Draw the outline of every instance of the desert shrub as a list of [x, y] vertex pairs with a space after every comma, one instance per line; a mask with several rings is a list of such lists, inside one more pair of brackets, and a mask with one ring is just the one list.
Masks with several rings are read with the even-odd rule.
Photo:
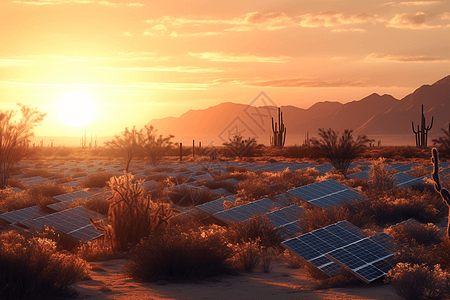
[[249, 221], [237, 223], [230, 225], [228, 229], [226, 234], [227, 240], [234, 244], [238, 244], [243, 242], [254, 241], [258, 240], [258, 242], [262, 247], [266, 248], [277, 247], [283, 240], [274, 226], [272, 222], [265, 218], [260, 216], [253, 216]]
[[433, 269], [431, 269], [427, 266], [422, 264], [420, 265], [416, 264], [412, 265], [408, 263], [399, 263], [392, 269], [391, 269], [387, 275], [387, 279], [394, 287], [397, 294], [404, 299], [412, 300], [430, 298], [434, 299], [442, 296], [444, 281], [446, 276], [438, 265]]
[[110, 172], [101, 172], [103, 173], [92, 174], [87, 177], [89, 178], [84, 179], [79, 182], [79, 186], [85, 188], [102, 188], [106, 186], [107, 186], [107, 183], [113, 176], [117, 176], [118, 174]]
[[407, 224], [399, 224], [388, 229], [387, 228], [387, 233], [393, 237], [398, 241], [409, 246], [413, 246], [417, 244], [428, 246], [438, 244], [442, 242], [443, 234], [437, 226], [431, 223], [427, 224], [411, 224], [405, 223]]
[[302, 233], [306, 233], [333, 224], [340, 221], [346, 220], [350, 223], [358, 227], [362, 228], [373, 224], [373, 217], [365, 210], [360, 210], [359, 207], [348, 202], [340, 206], [321, 209], [310, 209], [304, 210], [303, 214], [300, 217], [299, 224], [302, 229]]
[[109, 210], [110, 202], [109, 200], [104, 197], [96, 196], [97, 197], [93, 197], [85, 199], [78, 199], [78, 201], [74, 201], [69, 207], [71, 208], [81, 206], [85, 208], [103, 215], [107, 215]]
[[57, 184], [53, 183], [45, 183], [31, 188], [30, 188], [25, 192], [31, 197], [36, 197], [34, 198], [45, 197], [52, 197], [68, 193], [72, 191], [72, 188]]
[[433, 145], [436, 145], [440, 153], [444, 156], [450, 156], [450, 124], [448, 130], [442, 128], [441, 130], [444, 132], [444, 135], [436, 139], [432, 139]]
[[154, 282], [160, 280], [175, 280], [180, 279], [203, 278], [231, 272], [230, 259], [233, 253], [232, 248], [228, 247], [228, 243], [224, 238], [223, 233], [223, 229], [217, 226], [195, 228], [173, 227], [169, 230], [151, 235], [148, 239], [144, 240], [132, 251], [130, 260], [125, 266], [125, 272], [130, 276], [140, 280]]
[[73, 295], [77, 293], [70, 289], [70, 285], [78, 281], [89, 277], [88, 267], [85, 261], [72, 255], [57, 252], [55, 243], [51, 240], [40, 238], [33, 238], [26, 240], [14, 231], [0, 235], [0, 287], [0, 299], [47, 299], [53, 297], [59, 297]]
[[158, 182], [165, 180], [169, 178], [169, 176], [165, 174], [154, 174], [146, 176], [145, 180], [147, 181], [152, 180]]
[[21, 176], [24, 178], [26, 178], [38, 176], [46, 178], [55, 178], [55, 174], [45, 169], [35, 169], [26, 172]]
[[25, 208], [36, 205], [39, 203], [39, 199], [33, 198], [29, 196], [26, 192], [27, 191], [21, 191], [23, 192], [16, 193], [12, 192], [2, 193], [2, 198], [0, 202], [0, 210], [3, 211], [7, 212], [20, 209]]
[[297, 269], [301, 268], [305, 266], [304, 262], [296, 255], [291, 253], [290, 251], [286, 249], [282, 254], [282, 258], [286, 261], [287, 266], [290, 268]]
[[332, 163], [334, 167], [340, 171], [345, 176], [350, 165], [355, 159], [363, 154], [366, 144], [372, 141], [364, 135], [359, 135], [354, 141], [352, 134], [352, 130], [345, 130], [341, 137], [338, 137], [338, 133], [330, 128], [326, 130], [322, 127], [319, 131], [320, 140], [313, 138], [312, 141], [313, 149], [326, 158]]
[[12, 187], [16, 187], [22, 189], [22, 190], [26, 189], [26, 187], [20, 179], [12, 177], [13, 178], [9, 178], [8, 182], [8, 186]]
[[237, 189], [236, 185], [228, 181], [224, 180], [211, 180], [213, 181], [207, 180], [209, 181], [199, 180], [201, 181], [196, 181], [201, 185], [203, 185], [211, 189], [215, 189], [222, 188], [233, 194], [237, 193]]
[[163, 203], [157, 203], [152, 201], [138, 182], [134, 182], [134, 176], [125, 172], [125, 174], [119, 177], [112, 177], [109, 184], [112, 191], [112, 195], [110, 199], [111, 203], [108, 214], [109, 225], [102, 224], [102, 222], [98, 223], [97, 227], [105, 232], [105, 234], [112, 237], [114, 242], [114, 248], [120, 251], [125, 250], [139, 243], [141, 239], [149, 236], [163, 227], [167, 224], [167, 220], [172, 216], [172, 209]]
[[395, 170], [388, 171], [386, 168], [387, 165], [384, 158], [381, 157], [377, 160], [372, 161], [371, 169], [369, 172], [369, 181], [370, 179], [369, 185], [371, 188], [384, 191], [385, 190], [389, 190], [394, 188], [395, 180], [394, 174], [396, 173]]
[[431, 173], [426, 167], [421, 165], [419, 166], [414, 165], [410, 170], [405, 173], [407, 173], [415, 177], [420, 177], [428, 175]]
[[115, 251], [113, 245], [113, 241], [107, 235], [98, 239], [93, 240], [86, 243], [79, 244], [75, 252], [77, 256], [89, 262], [92, 261], [99, 261], [120, 258], [121, 254]]
[[229, 166], [224, 168], [226, 169], [225, 170], [230, 173], [242, 173], [249, 172], [247, 168], [240, 166]]
[[246, 242], [242, 242], [233, 246], [234, 251], [235, 253], [233, 258], [233, 262], [236, 267], [244, 271], [249, 272], [253, 272], [259, 265], [262, 258], [262, 251], [261, 246], [258, 239], [253, 241], [251, 240]]
[[168, 193], [169, 199], [175, 204], [183, 207], [199, 205], [208, 202], [215, 200], [221, 197], [209, 190], [200, 188], [195, 188], [187, 186], [173, 186]]
[[240, 160], [244, 157], [251, 157], [263, 154], [262, 153], [262, 148], [265, 147], [261, 144], [258, 144], [255, 138], [249, 138], [246, 140], [239, 134], [230, 138], [228, 142], [223, 143], [224, 148], [223, 151], [224, 155], [229, 157], [233, 157], [237, 156]]
[[57, 230], [51, 226], [43, 225], [40, 232], [33, 230], [32, 235], [36, 238], [47, 239], [54, 242], [55, 246], [58, 251], [70, 251], [79, 245], [81, 242], [72, 236], [61, 231]]
[[170, 140], [175, 136], [169, 134], [166, 138], [161, 135], [157, 136], [157, 130], [152, 126], [145, 126], [139, 133], [139, 145], [141, 150], [150, 163], [156, 166], [168, 152], [172, 147], [177, 145]]

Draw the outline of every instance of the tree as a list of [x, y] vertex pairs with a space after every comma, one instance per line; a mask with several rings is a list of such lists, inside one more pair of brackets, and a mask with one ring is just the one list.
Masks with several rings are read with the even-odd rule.
[[119, 135], [115, 135], [115, 138], [113, 140], [105, 142], [105, 145], [111, 149], [113, 153], [117, 155], [122, 156], [126, 166], [124, 171], [128, 172], [130, 164], [132, 159], [137, 156], [140, 149], [138, 145], [140, 133], [136, 130], [135, 125], [131, 131], [127, 128]]
[[40, 112], [34, 107], [18, 104], [22, 116], [19, 120], [15, 119], [17, 112], [13, 110], [4, 112], [0, 112], [0, 189], [4, 189], [7, 185], [9, 179], [13, 168], [18, 162], [30, 154], [33, 150], [28, 147], [31, 138], [34, 134], [32, 131], [43, 119], [46, 114]]
[[145, 126], [140, 133], [140, 138], [139, 145], [144, 155], [150, 162], [152, 165], [156, 166], [171, 148], [174, 144], [171, 140], [174, 136], [169, 134], [166, 138], [161, 135], [157, 136], [156, 131], [153, 126]]
[[234, 135], [232, 139], [229, 139], [229, 142], [222, 143], [224, 147], [233, 155], [239, 157], [240, 160], [245, 156], [249, 157], [255, 155], [256, 152], [262, 148], [262, 145], [257, 143], [256, 139], [254, 138], [249, 138], [245, 141], [242, 136], [238, 134], [239, 135]]
[[366, 146], [365, 144], [374, 140], [368, 139], [366, 135], [358, 135], [357, 139], [353, 141], [352, 130], [345, 130], [339, 139], [338, 132], [336, 132], [330, 128], [326, 130], [322, 127], [319, 131], [319, 135], [322, 139], [319, 140], [313, 137], [312, 141], [313, 149], [326, 158], [330, 160], [334, 167], [338, 170], [345, 176], [351, 163], [362, 154]]

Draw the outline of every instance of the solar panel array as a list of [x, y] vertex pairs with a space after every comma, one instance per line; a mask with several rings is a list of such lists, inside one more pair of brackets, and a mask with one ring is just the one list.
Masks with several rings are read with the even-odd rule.
[[387, 273], [391, 267], [387, 259], [393, 255], [391, 244], [394, 239], [388, 235], [383, 233], [368, 238], [362, 230], [346, 221], [342, 221], [282, 242], [282, 245], [286, 247], [306, 261], [325, 273], [330, 277], [338, 274], [339, 270], [343, 267], [347, 268], [354, 274], [367, 283], [368, 283], [381, 277]]
[[303, 214], [303, 209], [295, 205], [290, 206], [286, 207], [267, 213], [263, 216], [272, 222], [282, 238], [285, 239], [297, 233], [301, 232], [301, 227], [297, 223], [299, 220], [299, 215]]
[[92, 196], [91, 194], [85, 191], [78, 191], [70, 193], [54, 196], [53, 198], [60, 201], [60, 202], [49, 205], [46, 206], [57, 211], [60, 211], [69, 208], [70, 206], [75, 200], [80, 199], [91, 198]]
[[199, 205], [197, 205], [196, 208], [211, 215], [221, 211], [224, 211], [223, 203], [226, 201], [230, 201], [234, 203], [236, 199], [236, 196], [232, 195], [224, 197]]
[[42, 212], [40, 208], [37, 206], [32, 206], [30, 207], [21, 209], [1, 214], [0, 215], [0, 219], [2, 219], [10, 223], [19, 223], [28, 220], [41, 217], [47, 215], [47, 214]]
[[22, 224], [37, 231], [41, 231], [43, 226], [44, 225], [51, 226], [57, 230], [61, 231], [85, 242], [95, 239], [103, 235], [103, 233], [95, 229], [95, 228], [90, 222], [89, 217], [105, 219], [104, 217], [94, 212], [88, 210], [82, 207], [73, 208], [34, 219], [25, 221], [20, 224]]
[[289, 190], [288, 193], [306, 201], [318, 207], [323, 208], [330, 207], [342, 204], [345, 200], [350, 199], [356, 199], [361, 200], [366, 198], [357, 192], [350, 189], [346, 186], [339, 183], [331, 179], [329, 179], [319, 182], [318, 182]]
[[348, 178], [353, 179], [358, 178], [367, 180], [368, 178], [369, 180], [369, 172], [367, 171], [361, 171], [359, 172], [353, 173], [349, 175], [347, 175]]
[[266, 213], [279, 206], [276, 202], [274, 202], [267, 198], [265, 198], [252, 202], [239, 206], [234, 207], [230, 209], [214, 213], [214, 217], [227, 223], [234, 222], [241, 222], [246, 221], [256, 215], [260, 215]]

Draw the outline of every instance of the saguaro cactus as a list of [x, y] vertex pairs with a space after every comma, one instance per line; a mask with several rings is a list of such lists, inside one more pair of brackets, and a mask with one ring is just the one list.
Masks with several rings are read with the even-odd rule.
[[86, 147], [86, 142], [87, 144], [86, 137], [86, 131], [85, 129], [84, 136], [82, 134], [80, 141], [80, 143], [83, 148]]
[[[433, 167], [432, 178], [434, 182], [434, 187], [436, 191], [440, 194], [442, 198], [449, 208], [450, 208], [450, 192], [446, 189], [442, 187], [440, 182], [439, 175], [439, 162], [438, 151], [435, 147], [432, 150], [432, 159]], [[447, 237], [450, 238], [450, 212], [449, 214], [447, 230]]]
[[423, 111], [423, 106], [422, 104], [421, 124], [420, 129], [418, 124], [417, 126], [417, 132], [414, 128], [414, 122], [412, 122], [412, 129], [415, 135], [416, 139], [416, 146], [420, 148], [424, 148], [427, 147], [427, 141], [428, 131], [432, 128], [433, 124], [433, 119], [434, 119], [433, 115], [432, 118], [430, 126], [426, 126], [425, 123], [425, 117]]
[[276, 121], [275, 124], [272, 116], [272, 124], [273, 136], [271, 136], [270, 142], [272, 146], [274, 146], [283, 147], [285, 143], [286, 131], [286, 127], [284, 126], [283, 117], [282, 113], [280, 108], [278, 108], [278, 124]]

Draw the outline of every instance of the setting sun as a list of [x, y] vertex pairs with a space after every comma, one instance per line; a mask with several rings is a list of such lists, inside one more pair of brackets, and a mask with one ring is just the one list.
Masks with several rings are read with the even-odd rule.
[[61, 120], [65, 123], [71, 126], [77, 127], [85, 125], [89, 123], [93, 118], [95, 114], [95, 104], [89, 94], [76, 91], [64, 93], [58, 105], [58, 113]]

